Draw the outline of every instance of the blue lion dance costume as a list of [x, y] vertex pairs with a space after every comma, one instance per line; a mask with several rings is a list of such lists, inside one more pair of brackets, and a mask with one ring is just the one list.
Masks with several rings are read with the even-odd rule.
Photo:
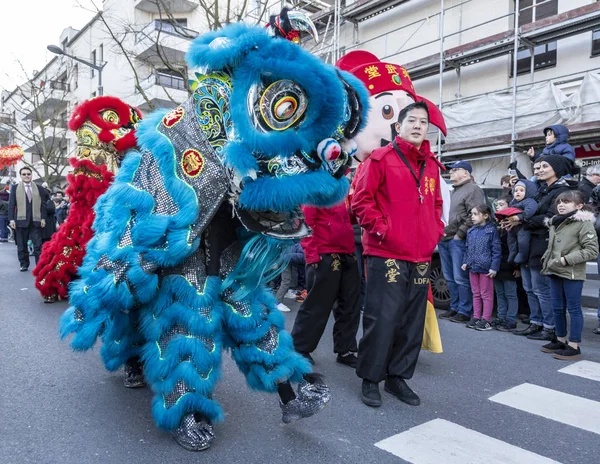
[[[221, 373], [221, 352], [227, 347], [252, 388], [280, 394], [284, 423], [314, 414], [330, 400], [329, 390], [318, 374], [311, 374], [309, 362], [295, 352], [275, 300], [265, 284], [284, 267], [287, 247], [310, 232], [301, 215], [299, 205], [329, 206], [344, 199], [349, 185], [345, 176], [355, 144], [351, 141], [366, 120], [368, 92], [355, 77], [324, 63], [277, 33], [283, 27], [277, 19], [276, 31], [238, 23], [203, 35], [193, 41], [187, 56], [190, 67], [202, 70], [193, 84], [194, 93], [184, 104], [170, 111], [158, 111], [143, 120], [137, 131], [139, 151], [129, 151], [113, 184], [96, 204], [95, 235], [88, 245], [86, 257], [79, 271], [80, 279], [71, 285], [70, 307], [60, 319], [61, 336], [73, 335], [71, 346], [76, 350], [88, 350], [99, 337], [102, 342], [101, 356], [107, 369], [113, 371], [125, 364], [131, 386], [142, 386], [145, 378], [154, 390], [153, 415], [158, 427], [172, 432], [179, 444], [190, 450], [207, 449], [214, 437], [211, 423], [224, 419], [222, 409], [211, 396]], [[305, 23], [291, 12], [287, 22], [297, 26]], [[295, 392], [289, 383], [299, 383]]]

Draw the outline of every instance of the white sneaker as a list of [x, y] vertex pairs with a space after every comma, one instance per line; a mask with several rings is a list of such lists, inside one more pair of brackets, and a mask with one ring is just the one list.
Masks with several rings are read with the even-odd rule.
[[288, 290], [284, 297], [284, 298], [289, 299], [295, 300], [296, 296], [296, 290], [290, 290], [292, 289]]
[[280, 303], [277, 305], [277, 309], [282, 312], [289, 312], [292, 310], [282, 303]]

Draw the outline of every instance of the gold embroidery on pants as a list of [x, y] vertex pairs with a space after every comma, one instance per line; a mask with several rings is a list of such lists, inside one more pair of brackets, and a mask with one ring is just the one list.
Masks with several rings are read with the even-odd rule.
[[335, 272], [339, 271], [341, 263], [341, 262], [340, 258], [338, 254], [332, 254], [332, 262], [331, 267], [333, 272]]

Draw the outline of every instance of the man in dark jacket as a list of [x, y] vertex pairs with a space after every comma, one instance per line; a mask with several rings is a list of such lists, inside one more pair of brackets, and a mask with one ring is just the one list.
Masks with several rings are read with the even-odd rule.
[[591, 166], [587, 168], [585, 177], [579, 182], [578, 186], [578, 190], [582, 192], [584, 195], [585, 202], [587, 203], [591, 201], [592, 194], [595, 187], [600, 184], [600, 165], [596, 164]]
[[363, 244], [366, 261], [366, 296], [363, 317], [364, 333], [359, 345], [357, 374], [362, 380], [362, 401], [369, 406], [378, 408], [382, 403], [378, 383], [385, 379], [385, 390], [410, 405], [420, 405], [420, 399], [404, 381], [413, 377], [423, 337], [432, 254], [443, 232], [439, 170], [440, 166], [425, 139], [429, 125], [429, 114], [425, 103], [413, 103], [400, 112], [396, 129], [399, 134], [392, 143], [373, 152], [360, 171], [352, 201], [352, 208], [363, 230]]
[[308, 293], [297, 314], [291, 334], [294, 341], [295, 349], [312, 363], [315, 363], [310, 355], [317, 347], [327, 324], [332, 308], [335, 321], [333, 329], [334, 351], [337, 355], [337, 362], [352, 367], [356, 367], [357, 342], [356, 337], [360, 321], [359, 295], [360, 289], [358, 267], [355, 253], [354, 234], [350, 221], [350, 217], [346, 204], [343, 202], [330, 208], [302, 207], [306, 221], [313, 231], [312, 236], [302, 239], [301, 244], [305, 254], [307, 287]]
[[[572, 164], [566, 157], [558, 155], [549, 155], [539, 159], [540, 169], [536, 175], [541, 185], [535, 198], [538, 204], [536, 213], [524, 222], [524, 227], [531, 232], [529, 261], [520, 268], [531, 311], [529, 327], [513, 333], [535, 340], [552, 340], [555, 334], [554, 329], [554, 315], [552, 309], [548, 276], [541, 274], [542, 266], [541, 259], [547, 248], [549, 233], [545, 220], [557, 214], [555, 199], [563, 192], [577, 188], [577, 182], [572, 179], [565, 179]], [[514, 216], [506, 220], [514, 224], [520, 224], [521, 220]]]
[[10, 195], [8, 217], [10, 226], [15, 232], [15, 238], [18, 249], [18, 255], [21, 272], [27, 271], [30, 263], [28, 247], [28, 241], [32, 240], [36, 264], [40, 256], [42, 243], [41, 230], [45, 225], [46, 211], [46, 203], [49, 197], [46, 189], [32, 182], [32, 172], [30, 168], [22, 167], [19, 172], [21, 179], [21, 183], [12, 186]]
[[527, 153], [532, 159], [532, 161], [536, 161], [540, 156], [555, 155], [563, 156], [569, 159], [573, 162], [575, 161], [575, 152], [573, 147], [567, 143], [569, 136], [569, 132], [567, 127], [563, 125], [554, 125], [544, 128], [543, 132], [545, 136], [546, 145], [541, 153], [536, 154], [532, 146]]
[[444, 231], [444, 237], [439, 245], [439, 251], [444, 278], [447, 282], [451, 300], [450, 309], [442, 314], [439, 318], [446, 318], [454, 322], [465, 323], [470, 320], [473, 307], [472, 295], [468, 272], [461, 269], [464, 259], [464, 254], [466, 250], [466, 235], [468, 230], [473, 224], [471, 218], [471, 211], [474, 207], [485, 203], [485, 197], [482, 190], [474, 183], [471, 175], [472, 169], [471, 164], [463, 160], [450, 166], [450, 177], [454, 188], [451, 194], [451, 200], [449, 218], [449, 222]]

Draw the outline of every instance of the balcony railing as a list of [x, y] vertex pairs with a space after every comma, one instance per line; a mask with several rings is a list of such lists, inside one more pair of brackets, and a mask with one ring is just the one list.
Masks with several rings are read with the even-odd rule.
[[50, 81], [49, 82], [50, 88], [54, 90], [61, 90], [67, 92], [71, 89], [69, 83], [62, 81], [52, 80]]
[[153, 85], [158, 85], [167, 88], [169, 88], [186, 91], [185, 83], [184, 79], [178, 76], [171, 75], [166, 73], [156, 72], [148, 77], [145, 81], [141, 83], [141, 87], [145, 89]]
[[141, 41], [150, 36], [154, 32], [158, 32], [169, 35], [186, 39], [191, 39], [197, 37], [200, 33], [182, 26], [172, 24], [172, 23], [160, 20], [154, 20], [143, 28], [141, 31], [136, 34], [136, 43]]
[[7, 113], [0, 113], [0, 124], [14, 125], [16, 122], [15, 117], [13, 114]]

